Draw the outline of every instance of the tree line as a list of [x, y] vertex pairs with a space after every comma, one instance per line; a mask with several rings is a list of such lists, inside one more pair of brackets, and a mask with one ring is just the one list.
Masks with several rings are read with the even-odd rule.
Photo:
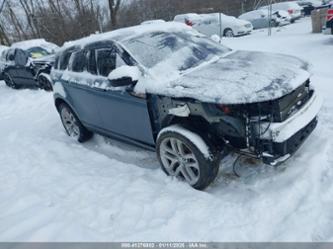
[[205, 13], [220, 12], [230, 15], [237, 16], [246, 11], [252, 10], [263, 4], [267, 4], [271, 0], [165, 0], [0, 0], [0, 44], [9, 45], [17, 41], [39, 38], [44, 38], [49, 41], [61, 45], [66, 41], [73, 40], [98, 32], [103, 32], [113, 30], [118, 28], [136, 25], [146, 20], [161, 19], [168, 21], [172, 20], [175, 15], [183, 13]]

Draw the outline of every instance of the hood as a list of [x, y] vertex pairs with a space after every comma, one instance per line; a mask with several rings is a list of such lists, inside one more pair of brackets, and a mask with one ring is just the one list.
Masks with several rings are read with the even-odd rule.
[[240, 51], [234, 51], [212, 63], [206, 64], [182, 75], [177, 79], [170, 82], [160, 90], [162, 94], [166, 94], [177, 97], [187, 97], [197, 99], [204, 102], [230, 104], [236, 104], [251, 103], [267, 101], [279, 98], [291, 92], [302, 84], [310, 77], [309, 68], [309, 64], [295, 57], [278, 54], [260, 52]]

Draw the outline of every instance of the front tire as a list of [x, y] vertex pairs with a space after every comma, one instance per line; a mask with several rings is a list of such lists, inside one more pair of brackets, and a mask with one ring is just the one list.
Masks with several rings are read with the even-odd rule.
[[38, 84], [39, 88], [40, 88], [46, 91], [53, 91], [52, 85], [50, 81], [49, 80], [48, 78], [43, 75], [39, 75], [38, 78]]
[[271, 20], [270, 23], [270, 27], [278, 27], [279, 25], [275, 20]]
[[224, 30], [224, 36], [227, 37], [234, 37], [234, 33], [233, 33], [232, 29], [228, 28]]
[[59, 108], [59, 112], [61, 119], [63, 125], [67, 134], [75, 140], [81, 143], [88, 141], [92, 137], [93, 133], [86, 129], [81, 123], [75, 114], [69, 106], [65, 104], [60, 104]]
[[[162, 130], [159, 135], [157, 141], [157, 155], [162, 168], [165, 173], [170, 176], [174, 176], [181, 180], [185, 181], [195, 189], [202, 190], [209, 186], [215, 179], [218, 173], [220, 159], [219, 154], [214, 146], [208, 144], [197, 134], [180, 126], [171, 126]], [[201, 150], [206, 147], [209, 155]], [[191, 140], [197, 141], [195, 143]], [[200, 146], [197, 146], [199, 142]]]

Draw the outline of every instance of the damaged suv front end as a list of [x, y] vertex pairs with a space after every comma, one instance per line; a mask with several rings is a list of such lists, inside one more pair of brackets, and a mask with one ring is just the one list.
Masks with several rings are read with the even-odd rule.
[[[322, 100], [310, 86], [308, 81], [290, 93], [278, 99], [264, 102], [228, 106], [226, 105], [219, 105], [222, 113], [216, 114], [221, 117], [219, 122], [215, 123], [211, 123], [216, 131], [214, 133], [219, 137], [223, 138], [225, 144], [240, 153], [248, 156], [262, 159], [265, 164], [276, 165], [290, 158], [302, 144], [315, 128], [317, 124], [317, 116], [322, 104]], [[230, 126], [229, 129], [225, 127], [227, 122]]]
[[[283, 55], [258, 52], [240, 51], [233, 51], [227, 53], [221, 58], [209, 64], [184, 74], [170, 83], [163, 91], [176, 98], [162, 96], [156, 105], [160, 107], [156, 116], [162, 124], [166, 118], [169, 122], [176, 116], [176, 122], [189, 122], [194, 129], [202, 132], [204, 136], [210, 136], [209, 140], [213, 140], [216, 145], [225, 150], [227, 148], [247, 156], [261, 159], [265, 164], [276, 165], [288, 159], [301, 145], [316, 127], [317, 121], [317, 115], [321, 107], [322, 101], [310, 84], [309, 64], [297, 58]], [[183, 121], [187, 119], [192, 121]]]
[[306, 82], [290, 93], [280, 98], [273, 100], [247, 104], [235, 104], [229, 105], [221, 104], [203, 103], [199, 101], [186, 99], [171, 99], [166, 97], [160, 96], [154, 101], [159, 108], [154, 113], [156, 118], [162, 127], [175, 123], [183, 123], [197, 131], [214, 143], [222, 151], [232, 151], [253, 158], [260, 159], [266, 164], [275, 166], [285, 161], [291, 157], [303, 143], [316, 127], [317, 123], [317, 116], [320, 110], [322, 103], [322, 99], [311, 87], [309, 81]]

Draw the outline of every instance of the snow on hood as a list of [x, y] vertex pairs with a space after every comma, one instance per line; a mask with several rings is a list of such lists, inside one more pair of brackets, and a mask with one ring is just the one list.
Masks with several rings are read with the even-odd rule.
[[139, 81], [138, 86], [139, 90], [141, 83], [145, 84], [145, 92], [176, 97], [186, 97], [196, 99], [205, 102], [213, 103], [236, 104], [261, 102], [279, 98], [291, 92], [302, 84], [310, 77], [309, 68], [309, 64], [295, 57], [278, 54], [260, 52], [240, 51], [234, 51], [207, 64], [185, 73], [176, 79], [168, 82], [162, 80], [145, 83]]

